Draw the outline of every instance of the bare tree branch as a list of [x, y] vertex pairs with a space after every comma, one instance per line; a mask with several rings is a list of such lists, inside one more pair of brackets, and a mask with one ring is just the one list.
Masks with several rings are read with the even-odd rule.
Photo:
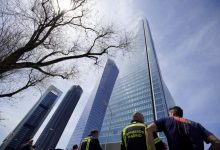
[[4, 94], [0, 94], [0, 98], [3, 97], [11, 97], [16, 94], [32, 86], [34, 86], [39, 82], [43, 81], [47, 76], [41, 76], [41, 78], [40, 79], [36, 79], [32, 77], [32, 74], [33, 70], [31, 70], [31, 71], [28, 77], [29, 77], [27, 83], [22, 87], [12, 92]]
[[131, 38], [125, 35], [125, 36], [114, 30], [112, 26], [95, 23], [89, 20], [91, 11], [90, 1], [84, 0], [77, 0], [71, 1], [71, 8], [67, 10], [62, 10], [60, 3], [63, 1], [59, 0], [33, 0], [31, 4], [26, 4], [22, 0], [12, 1], [14, 0], [9, 0], [0, 6], [0, 76], [1, 84], [7, 84], [7, 80], [13, 77], [13, 75], [23, 70], [29, 70], [30, 72], [28, 81], [22, 86], [15, 89], [9, 87], [9, 90], [5, 92], [4, 88], [0, 92], [0, 97], [10, 97], [32, 86], [34, 86], [44, 81], [50, 77], [60, 77], [64, 79], [68, 79], [72, 76], [76, 76], [77, 68], [71, 67], [68, 70], [68, 67], [61, 71], [55, 69], [65, 61], [70, 60], [76, 60], [84, 58], [94, 60], [96, 65], [101, 55], [108, 55], [111, 50], [117, 49], [126, 50], [130, 48], [131, 44]]

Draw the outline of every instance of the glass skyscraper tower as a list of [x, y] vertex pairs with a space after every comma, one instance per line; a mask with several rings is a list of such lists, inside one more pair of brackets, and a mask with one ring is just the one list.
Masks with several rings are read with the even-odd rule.
[[73, 85], [67, 93], [58, 107], [51, 118], [46, 126], [40, 136], [36, 142], [37, 149], [42, 150], [40, 149], [44, 150], [55, 149], [56, 146], [65, 128], [74, 109], [80, 98], [83, 91], [81, 87], [78, 85]]
[[81, 140], [89, 134], [91, 130], [96, 129], [100, 131], [105, 114], [107, 106], [109, 102], [110, 97], [118, 75], [119, 71], [114, 61], [109, 59], [108, 60], [106, 64], [101, 78], [99, 83], [95, 89], [93, 91], [88, 101], [80, 118], [72, 135], [68, 144], [67, 149], [70, 150], [74, 144], [80, 144]]
[[35, 134], [40, 127], [43, 122], [53, 107], [57, 100], [61, 96], [62, 92], [60, 90], [53, 86], [50, 86], [41, 97], [37, 102], [27, 114], [23, 119], [17, 126], [14, 130], [14, 131], [9, 134], [7, 138], [3, 141], [3, 143], [0, 148], [0, 150], [15, 150], [19, 149], [19, 146], [24, 143], [27, 139], [29, 139], [33, 138]]
[[[162, 117], [168, 116], [168, 108], [174, 105], [174, 102], [162, 78], [152, 38], [149, 26], [147, 20], [143, 20], [139, 22], [134, 45], [134, 54], [130, 57], [120, 66], [120, 73], [113, 90], [110, 100], [109, 104], [102, 127], [100, 135], [100, 142], [103, 144], [108, 143], [108, 146], [113, 145], [119, 145], [121, 138], [121, 132], [124, 127], [130, 123], [132, 113], [137, 111], [142, 113], [145, 118], [145, 123], [149, 123], [153, 121]], [[163, 134], [159, 135], [163, 138]]]

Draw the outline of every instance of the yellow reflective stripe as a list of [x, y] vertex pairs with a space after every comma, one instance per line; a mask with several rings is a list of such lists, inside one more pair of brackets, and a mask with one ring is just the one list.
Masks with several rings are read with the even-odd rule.
[[126, 129], [130, 127], [137, 126], [141, 126], [146, 127], [146, 125], [142, 123], [135, 123], [131, 124], [124, 128]]
[[160, 139], [158, 137], [154, 139], [154, 143], [156, 144], [161, 141], [160, 140]]
[[84, 137], [83, 142], [84, 142], [88, 141], [89, 137], [85, 138]]
[[92, 138], [89, 138], [87, 139], [86, 150], [89, 150], [89, 146], [91, 139]]
[[127, 147], [126, 136], [126, 130], [130, 127], [137, 126], [137, 125], [146, 127], [144, 124], [140, 123], [134, 123], [132, 124], [131, 124], [125, 127], [122, 132], [123, 132], [123, 138], [125, 146], [126, 147]]
[[145, 131], [146, 141], [147, 150], [150, 150], [150, 146], [148, 138], [148, 135], [146, 131], [146, 125], [142, 123], [135, 123], [137, 122], [134, 123], [129, 125], [124, 128], [122, 132], [123, 132], [123, 137], [125, 146], [127, 149], [126, 136], [126, 131], [129, 127], [140, 126], [145, 127]]
[[145, 125], [145, 130], [146, 142], [147, 150], [151, 150], [150, 143], [149, 142], [149, 138], [148, 134], [146, 130], [146, 126]]

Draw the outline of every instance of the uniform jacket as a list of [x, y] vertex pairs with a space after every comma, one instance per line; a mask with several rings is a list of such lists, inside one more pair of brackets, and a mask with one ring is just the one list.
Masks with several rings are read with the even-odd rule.
[[100, 146], [100, 144], [98, 138], [92, 137], [93, 136], [89, 136], [85, 138], [84, 138], [81, 143], [80, 150], [102, 150]]
[[[146, 127], [148, 127], [143, 123], [141, 123], [136, 121], [132, 121], [132, 123], [125, 127], [122, 131], [121, 136], [122, 142], [121, 146], [121, 150], [149, 150], [150, 148], [150, 146], [148, 142], [146, 137], [147, 137]], [[166, 149], [164, 144], [159, 138], [155, 132], [154, 135], [154, 142], [157, 150], [162, 150]]]

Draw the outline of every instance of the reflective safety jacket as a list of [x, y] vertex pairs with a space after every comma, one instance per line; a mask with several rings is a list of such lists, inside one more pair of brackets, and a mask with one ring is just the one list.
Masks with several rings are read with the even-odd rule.
[[84, 138], [81, 143], [80, 150], [102, 150], [100, 146], [99, 140], [96, 138], [90, 136], [85, 138]]
[[[121, 146], [121, 150], [150, 150], [150, 145], [148, 142], [146, 137], [148, 137], [146, 130], [147, 126], [143, 123], [138, 123], [140, 122], [133, 121], [132, 123], [125, 127], [122, 131], [121, 136], [122, 142]], [[159, 138], [156, 133], [153, 134], [154, 138], [154, 141], [156, 149], [157, 150], [164, 150], [166, 149], [165, 145]]]

